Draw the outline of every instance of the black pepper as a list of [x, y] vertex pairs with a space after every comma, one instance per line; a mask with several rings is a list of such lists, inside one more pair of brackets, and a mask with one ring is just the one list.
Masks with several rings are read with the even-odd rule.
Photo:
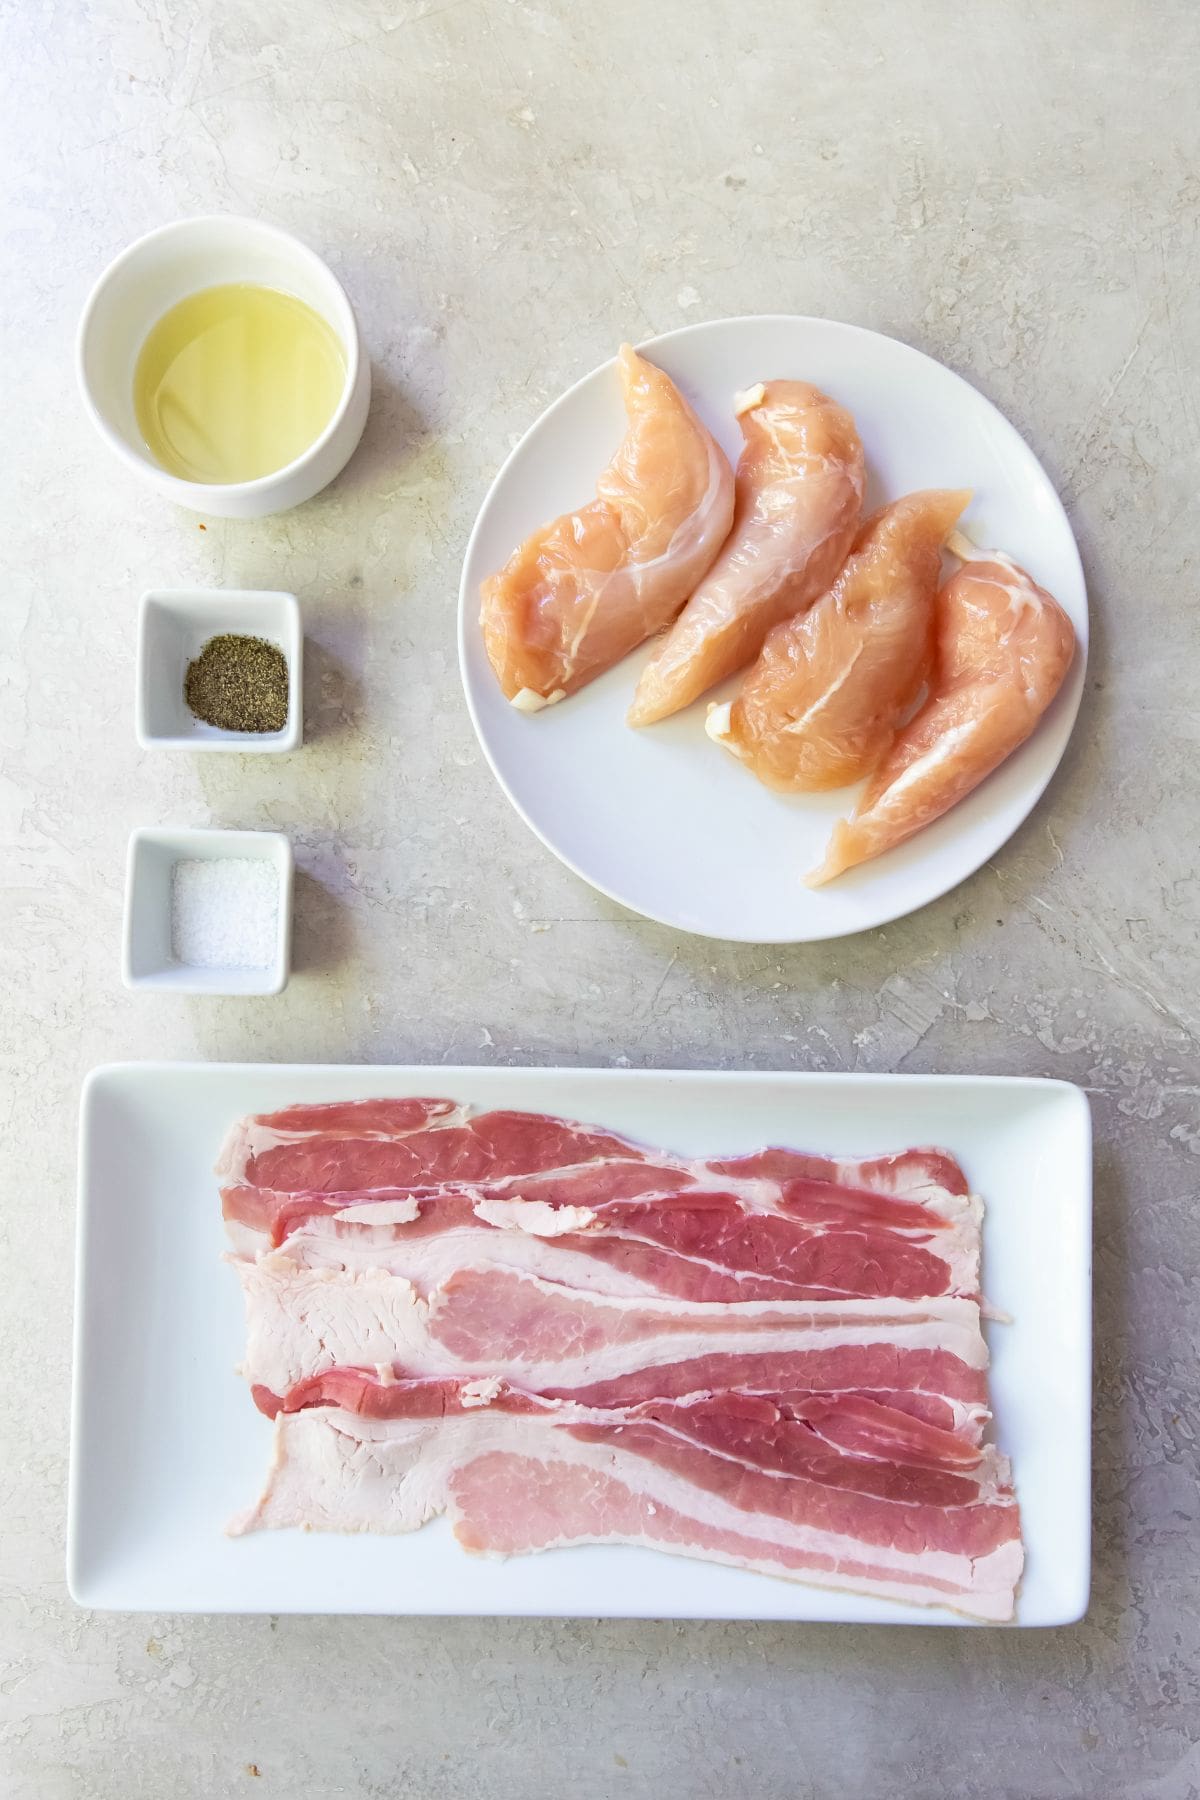
[[228, 633], [215, 636], [205, 644], [199, 657], [188, 664], [184, 684], [184, 700], [195, 717], [224, 731], [261, 733], [281, 731], [288, 717], [289, 672], [286, 658], [277, 646], [259, 637]]

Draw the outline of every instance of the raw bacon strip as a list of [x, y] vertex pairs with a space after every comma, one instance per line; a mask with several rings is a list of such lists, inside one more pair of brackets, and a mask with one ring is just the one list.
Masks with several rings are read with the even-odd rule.
[[[381, 1363], [377, 1368], [328, 1368], [281, 1395], [254, 1382], [254, 1405], [270, 1419], [316, 1406], [334, 1406], [362, 1418], [432, 1418], [478, 1406], [497, 1406], [504, 1411], [539, 1411], [555, 1418], [617, 1423], [641, 1417], [660, 1417], [663, 1408], [735, 1408], [757, 1426], [780, 1417], [803, 1421], [817, 1436], [850, 1451], [882, 1457], [903, 1452], [908, 1461], [970, 1468], [978, 1459], [987, 1409], [920, 1393], [812, 1390], [806, 1387], [775, 1394], [775, 1389], [719, 1386], [712, 1393], [693, 1389], [671, 1396], [671, 1381], [664, 1382], [663, 1399], [641, 1399], [633, 1391], [623, 1400], [619, 1381], [602, 1400], [588, 1400], [587, 1394], [533, 1395], [490, 1376], [466, 1381], [452, 1375], [398, 1375]], [[911, 1373], [919, 1373], [918, 1356], [909, 1353]], [[695, 1370], [693, 1380], [713, 1370]]]
[[857, 1535], [870, 1544], [891, 1543], [911, 1530], [912, 1520], [902, 1508], [974, 1509], [953, 1522], [955, 1531], [942, 1519], [929, 1523], [929, 1535], [981, 1554], [992, 1548], [1003, 1523], [974, 1508], [982, 1496], [976, 1473], [985, 1454], [977, 1450], [946, 1467], [900, 1461], [907, 1445], [898, 1446], [887, 1459], [849, 1455], [819, 1438], [802, 1417], [791, 1417], [768, 1400], [725, 1395], [646, 1410], [643, 1417], [611, 1423], [606, 1419], [557, 1427], [554, 1435], [601, 1446], [619, 1439], [621, 1447], [677, 1473], [693, 1486], [724, 1495], [742, 1510], [787, 1519], [818, 1516], [843, 1530], [851, 1522]]
[[[776, 1147], [726, 1159], [697, 1160], [649, 1150], [616, 1134], [547, 1115], [498, 1110], [470, 1116], [468, 1109], [449, 1099], [347, 1102], [292, 1108], [243, 1120], [230, 1131], [215, 1170], [228, 1187], [252, 1186], [293, 1193], [432, 1187], [446, 1181], [489, 1181], [562, 1169], [572, 1173], [600, 1161], [591, 1177], [607, 1185], [611, 1157], [626, 1172], [643, 1164], [685, 1175], [691, 1172], [702, 1184], [715, 1185], [720, 1175], [832, 1181], [897, 1193], [941, 1188], [964, 1196], [968, 1190], [960, 1167], [945, 1151], [918, 1149], [886, 1157], [862, 1159], [826, 1157]], [[382, 1181], [358, 1179], [358, 1164], [373, 1178], [391, 1144], [396, 1158]], [[318, 1178], [333, 1164], [338, 1165], [338, 1179], [331, 1185]], [[415, 1155], [427, 1157], [410, 1180]]]
[[[277, 1421], [274, 1463], [262, 1498], [233, 1530], [297, 1525], [336, 1530], [409, 1531], [445, 1510], [466, 1549], [502, 1555], [573, 1544], [607, 1542], [645, 1544], [833, 1587], [845, 1587], [920, 1604], [944, 1604], [984, 1620], [1010, 1618], [1022, 1561], [1017, 1511], [1004, 1458], [987, 1446], [969, 1476], [897, 1471], [892, 1497], [834, 1483], [828, 1477], [852, 1461], [860, 1473], [867, 1459], [832, 1456], [820, 1472], [767, 1472], [659, 1422], [565, 1427], [541, 1414], [485, 1406], [473, 1412], [379, 1421], [324, 1407], [283, 1416]], [[880, 1462], [877, 1475], [886, 1483], [891, 1465]]]
[[332, 1135], [369, 1136], [395, 1138], [408, 1136], [436, 1122], [443, 1124], [462, 1122], [466, 1110], [458, 1103], [445, 1098], [386, 1098], [373, 1100], [299, 1104], [264, 1115], [258, 1115], [244, 1123], [270, 1132], [275, 1141], [297, 1141]]
[[270, 1116], [235, 1127], [216, 1169], [232, 1186], [294, 1192], [339, 1192], [431, 1186], [446, 1182], [486, 1181], [499, 1175], [536, 1171], [612, 1155], [629, 1157], [632, 1147], [612, 1135], [542, 1115], [495, 1111], [467, 1121], [464, 1109], [437, 1101], [417, 1103], [431, 1110], [426, 1117], [394, 1132], [358, 1129], [344, 1107], [337, 1128], [299, 1132], [278, 1128]]
[[[269, 1419], [321, 1405], [375, 1419], [439, 1416], [463, 1407], [495, 1403], [510, 1411], [517, 1396], [526, 1407], [561, 1416], [564, 1408], [589, 1409], [613, 1417], [635, 1418], [639, 1409], [709, 1401], [722, 1405], [733, 1395], [741, 1405], [763, 1400], [790, 1418], [801, 1418], [819, 1435], [844, 1447], [886, 1454], [875, 1446], [880, 1425], [888, 1425], [894, 1451], [900, 1429], [910, 1458], [927, 1461], [930, 1451], [944, 1460], [947, 1445], [956, 1445], [956, 1458], [969, 1466], [976, 1456], [988, 1415], [984, 1407], [917, 1391], [790, 1388], [780, 1394], [770, 1383], [770, 1372], [758, 1358], [761, 1387], [715, 1385], [715, 1391], [696, 1391], [695, 1381], [716, 1376], [713, 1358], [704, 1369], [680, 1364], [664, 1371], [662, 1384], [610, 1382], [597, 1390], [531, 1395], [493, 1378], [399, 1377], [385, 1364], [370, 1370], [335, 1366], [299, 1382], [283, 1396], [258, 1383], [251, 1385], [254, 1402]], [[928, 1360], [909, 1352], [898, 1372], [915, 1380], [925, 1377]], [[754, 1365], [745, 1357], [738, 1372], [745, 1376]]]
[[[376, 1189], [366, 1193], [338, 1190], [293, 1193], [256, 1189], [258, 1197], [270, 1192], [285, 1236], [312, 1214], [323, 1212], [377, 1223], [383, 1215], [373, 1209], [388, 1204], [397, 1222], [409, 1223], [429, 1202], [469, 1200], [482, 1220], [503, 1223], [507, 1215], [539, 1219], [538, 1235], [553, 1236], [605, 1217], [619, 1223], [664, 1208], [680, 1219], [691, 1210], [738, 1209], [744, 1214], [781, 1215], [785, 1220], [860, 1230], [878, 1227], [926, 1236], [946, 1221], [957, 1221], [971, 1210], [963, 1197], [938, 1189], [927, 1198], [894, 1197], [882, 1191], [807, 1177], [779, 1179], [740, 1174], [735, 1165], [711, 1170], [640, 1167], [636, 1179], [622, 1168], [627, 1177], [614, 1183], [615, 1192], [602, 1188], [594, 1175], [609, 1172], [599, 1168], [542, 1171], [490, 1182], [450, 1181], [437, 1185]], [[552, 1215], [561, 1213], [564, 1223], [555, 1224]]]
[[[978, 1291], [978, 1206], [967, 1198], [960, 1169], [941, 1152], [857, 1161], [816, 1157], [775, 1149], [708, 1163], [642, 1151], [615, 1136], [539, 1115], [491, 1112], [468, 1122], [453, 1102], [428, 1101], [298, 1109], [236, 1127], [221, 1159], [224, 1210], [235, 1247], [246, 1256], [298, 1239], [293, 1254], [322, 1266], [362, 1266], [365, 1254], [427, 1289], [452, 1271], [455, 1254], [470, 1264], [491, 1257], [494, 1232], [521, 1232], [528, 1241], [496, 1246], [495, 1259], [580, 1285], [670, 1294], [712, 1301]], [[474, 1247], [466, 1236], [451, 1254], [445, 1236], [473, 1232], [482, 1238]], [[563, 1164], [563, 1154], [590, 1160]]]
[[[448, 1208], [415, 1202], [398, 1202], [399, 1218], [385, 1202], [372, 1205], [373, 1220], [363, 1216], [367, 1208], [305, 1215], [284, 1238], [283, 1251], [295, 1264], [316, 1270], [363, 1273], [372, 1270], [406, 1278], [423, 1298], [460, 1271], [468, 1268], [509, 1267], [569, 1286], [628, 1296], [658, 1291], [632, 1272], [618, 1270], [578, 1248], [577, 1236], [543, 1238], [523, 1229], [495, 1230], [477, 1219], [472, 1204], [466, 1203], [463, 1224], [430, 1230], [429, 1223], [446, 1218]], [[269, 1240], [232, 1221], [228, 1233], [242, 1261], [270, 1254]]]
[[551, 1397], [570, 1395], [604, 1406], [628, 1402], [635, 1393], [610, 1384], [645, 1381], [644, 1399], [731, 1387], [828, 1390], [916, 1389], [975, 1407], [986, 1407], [986, 1351], [974, 1301], [947, 1297], [924, 1302], [752, 1303], [735, 1306], [597, 1296], [500, 1269], [463, 1270], [425, 1302], [407, 1281], [376, 1270], [350, 1275], [301, 1268], [277, 1253], [254, 1263], [238, 1263], [247, 1307], [247, 1379], [283, 1397], [302, 1382], [337, 1366], [386, 1368], [410, 1376], [491, 1376]]
[[[467, 1379], [451, 1376], [397, 1377], [386, 1369], [367, 1370], [336, 1367], [299, 1383], [282, 1398], [257, 1383], [251, 1387], [256, 1406], [269, 1418], [319, 1407], [334, 1407], [364, 1418], [383, 1419], [439, 1418], [491, 1405], [505, 1412], [534, 1412], [556, 1417], [564, 1415], [564, 1403], [508, 1386], [494, 1378]], [[575, 1409], [581, 1418], [585, 1410]]]
[[[307, 1129], [295, 1129], [290, 1122], [296, 1112], [318, 1116], [320, 1108], [291, 1109], [283, 1114], [259, 1116], [234, 1126], [215, 1168], [225, 1190], [236, 1193], [247, 1210], [253, 1193], [262, 1192], [264, 1208], [272, 1195], [382, 1192], [493, 1180], [612, 1157], [641, 1160], [641, 1153], [621, 1138], [544, 1115], [493, 1111], [468, 1120], [466, 1110], [446, 1100], [400, 1103], [425, 1110], [410, 1121], [403, 1112], [394, 1130], [380, 1129], [380, 1102], [363, 1102], [368, 1122], [360, 1129], [349, 1104], [334, 1108], [338, 1118], [323, 1125], [317, 1117]], [[251, 1220], [249, 1210], [233, 1214]]]
[[961, 1165], [947, 1152], [932, 1148], [919, 1148], [884, 1156], [863, 1159], [819, 1156], [784, 1148], [769, 1148], [726, 1160], [712, 1159], [703, 1165], [713, 1176], [736, 1175], [783, 1181], [809, 1180], [834, 1182], [844, 1186], [863, 1188], [877, 1192], [911, 1196], [937, 1204], [942, 1193], [965, 1197], [969, 1190]]
[[821, 1335], [824, 1322], [818, 1313], [811, 1337], [793, 1351], [763, 1347], [711, 1348], [565, 1387], [546, 1384], [547, 1397], [569, 1397], [581, 1403], [607, 1407], [735, 1388], [771, 1394], [810, 1393], [857, 1393], [885, 1400], [891, 1407], [912, 1411], [940, 1426], [976, 1436], [988, 1414], [984, 1367], [977, 1366], [978, 1348], [971, 1337], [959, 1337], [957, 1317], [944, 1319], [945, 1343], [939, 1341], [935, 1324], [928, 1316], [846, 1323], [826, 1342]]
[[[248, 1254], [277, 1246], [324, 1217], [361, 1225], [414, 1225], [425, 1216], [425, 1230], [460, 1227], [467, 1201], [478, 1225], [517, 1226], [541, 1237], [558, 1237], [584, 1228], [646, 1238], [685, 1253], [694, 1253], [707, 1233], [754, 1232], [776, 1240], [772, 1263], [793, 1229], [899, 1233], [925, 1244], [947, 1230], [977, 1236], [977, 1204], [942, 1190], [928, 1201], [898, 1200], [868, 1190], [806, 1179], [779, 1182], [714, 1172], [714, 1186], [700, 1186], [699, 1172], [642, 1169], [638, 1180], [619, 1183], [617, 1195], [601, 1195], [594, 1179], [576, 1180], [576, 1171], [553, 1171], [498, 1181], [434, 1187], [296, 1193], [240, 1188], [224, 1189], [225, 1214], [235, 1245]], [[435, 1221], [431, 1209], [434, 1201], [443, 1203]]]
[[[620, 1293], [654, 1293], [707, 1301], [899, 1296], [978, 1292], [979, 1203], [945, 1197], [945, 1214], [915, 1203], [826, 1183], [792, 1182], [778, 1185], [774, 1207], [750, 1205], [735, 1192], [712, 1193], [694, 1189], [588, 1207], [551, 1204], [535, 1198], [491, 1199], [489, 1188], [381, 1198], [331, 1208], [327, 1196], [295, 1201], [280, 1212], [283, 1245], [294, 1261], [327, 1268], [380, 1267], [405, 1277], [426, 1293], [460, 1267], [505, 1263], [560, 1282]], [[231, 1220], [231, 1237], [243, 1255], [257, 1254], [269, 1247], [261, 1235]]]
[[290, 1146], [319, 1156], [322, 1149], [345, 1141], [373, 1140], [403, 1142], [436, 1129], [460, 1125], [466, 1117], [466, 1108], [446, 1098], [407, 1098], [297, 1105], [266, 1114], [251, 1115], [234, 1125], [225, 1139], [214, 1172], [235, 1183], [253, 1183], [256, 1160]]
[[582, 1233], [575, 1241], [583, 1253], [625, 1273], [634, 1273], [647, 1288], [666, 1295], [712, 1302], [890, 1296], [914, 1299], [951, 1290], [951, 1265], [930, 1248], [879, 1230], [806, 1229], [783, 1216], [747, 1215], [732, 1197], [710, 1196], [709, 1204], [675, 1208], [668, 1202], [628, 1210], [612, 1229]]
[[[978, 1496], [973, 1478], [983, 1459], [980, 1447], [864, 1396], [789, 1395], [778, 1398], [737, 1390], [602, 1409], [535, 1395], [496, 1380], [408, 1379], [381, 1381], [368, 1372], [337, 1369], [298, 1386], [282, 1401], [257, 1388], [256, 1401], [271, 1418], [325, 1405], [369, 1419], [442, 1418], [480, 1410], [541, 1416], [589, 1442], [621, 1426], [628, 1445], [670, 1440], [703, 1448], [746, 1469], [809, 1478], [840, 1489], [907, 1501], [920, 1498], [936, 1504], [964, 1504]], [[777, 1496], [768, 1496], [767, 1510], [773, 1510]]]
[[293, 1233], [321, 1214], [344, 1216], [347, 1210], [382, 1204], [399, 1209], [392, 1215], [396, 1221], [415, 1219], [420, 1201], [470, 1192], [474, 1199], [538, 1199], [555, 1208], [614, 1202], [624, 1198], [651, 1198], [695, 1184], [695, 1178], [685, 1169], [672, 1170], [626, 1154], [619, 1157], [603, 1156], [593, 1162], [536, 1169], [482, 1179], [393, 1185], [386, 1183], [372, 1187], [274, 1188], [267, 1184], [233, 1181], [222, 1187], [223, 1214], [235, 1246], [247, 1254], [278, 1247]]

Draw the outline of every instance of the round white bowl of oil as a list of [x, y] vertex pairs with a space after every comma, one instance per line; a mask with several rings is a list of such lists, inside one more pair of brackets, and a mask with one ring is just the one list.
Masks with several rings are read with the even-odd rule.
[[[90, 295], [81, 320], [76, 352], [84, 402], [101, 436], [124, 462], [167, 498], [213, 516], [251, 518], [283, 511], [311, 498], [339, 474], [361, 439], [370, 402], [370, 368], [349, 299], [333, 273], [311, 249], [277, 227], [232, 215], [182, 220], [159, 228], [133, 243], [104, 272]], [[292, 343], [296, 335], [319, 379], [299, 405], [295, 381], [285, 395], [287, 406], [273, 405], [261, 381], [283, 374], [281, 343]], [[266, 365], [230, 366], [230, 352], [245, 358], [248, 345], [266, 353]], [[206, 405], [216, 410], [211, 432], [203, 415]], [[171, 392], [170, 369], [185, 385]], [[288, 429], [276, 429], [283, 411]]]

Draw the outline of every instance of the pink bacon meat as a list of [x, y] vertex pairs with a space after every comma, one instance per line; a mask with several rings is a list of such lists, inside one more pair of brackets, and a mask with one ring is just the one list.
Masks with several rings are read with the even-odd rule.
[[493, 1112], [469, 1121], [451, 1101], [368, 1103], [360, 1119], [351, 1106], [299, 1109], [246, 1122], [234, 1130], [219, 1163], [226, 1220], [235, 1244], [246, 1255], [284, 1244], [296, 1260], [329, 1267], [385, 1266], [428, 1291], [463, 1263], [501, 1263], [603, 1291], [663, 1293], [711, 1301], [978, 1292], [979, 1211], [956, 1164], [941, 1151], [859, 1160], [822, 1158], [779, 1149], [708, 1162], [642, 1150], [624, 1139], [539, 1115]]
[[1021, 1565], [1019, 1522], [1006, 1462], [989, 1446], [967, 1458], [955, 1437], [943, 1449], [929, 1426], [914, 1447], [910, 1420], [895, 1429], [881, 1407], [865, 1450], [821, 1435], [824, 1415], [739, 1396], [645, 1407], [632, 1416], [549, 1412], [535, 1399], [517, 1393], [480, 1404], [477, 1388], [461, 1398], [452, 1391], [429, 1396], [402, 1417], [382, 1420], [324, 1405], [280, 1416], [273, 1467], [260, 1502], [233, 1529], [302, 1525], [321, 1529], [403, 1532], [447, 1512], [463, 1547], [482, 1554], [505, 1555], [581, 1543], [645, 1544], [833, 1587], [849, 1587], [923, 1604], [944, 1604], [981, 1619], [1007, 1618]]
[[976, 1302], [952, 1296], [922, 1301], [754, 1302], [735, 1305], [597, 1295], [506, 1269], [464, 1269], [425, 1299], [404, 1279], [380, 1270], [347, 1273], [299, 1267], [281, 1252], [238, 1264], [247, 1310], [246, 1378], [279, 1396], [327, 1369], [368, 1367], [415, 1376], [493, 1377], [554, 1398], [581, 1390], [592, 1403], [612, 1404], [613, 1384], [652, 1377], [648, 1398], [659, 1394], [659, 1371], [671, 1370], [672, 1393], [683, 1394], [729, 1386], [877, 1389], [914, 1387], [979, 1407], [986, 1406], [986, 1355]]
[[534, 1113], [471, 1113], [446, 1099], [293, 1107], [235, 1126], [219, 1161], [223, 1205], [248, 1310], [247, 1375], [256, 1404], [277, 1422], [275, 1462], [261, 1501], [234, 1529], [295, 1524], [342, 1530], [408, 1530], [445, 1511], [465, 1548], [494, 1555], [595, 1541], [645, 1544], [823, 1585], [955, 1608], [977, 1618], [1009, 1618], [1022, 1560], [1018, 1511], [1005, 1459], [982, 1439], [989, 1416], [978, 1282], [981, 1211], [953, 1157], [932, 1149], [864, 1159], [819, 1157], [779, 1147], [730, 1158], [693, 1159], [645, 1149], [612, 1132]]

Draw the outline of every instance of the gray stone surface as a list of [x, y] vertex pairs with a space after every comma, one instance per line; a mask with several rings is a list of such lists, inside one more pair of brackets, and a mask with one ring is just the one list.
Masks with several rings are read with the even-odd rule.
[[[3, 597], [0, 601], [0, 1006], [4, 1380], [0, 1392], [0, 1789], [14, 1800], [138, 1800], [247, 1794], [549, 1800], [561, 1797], [1186, 1796], [1199, 1794], [1196, 1431], [1198, 1100], [1196, 561], [1200, 13], [1188, 0], [1066, 0], [961, 7], [946, 0], [603, 0], [179, 0], [5, 0], [3, 18]], [[86, 1616], [70, 1606], [62, 1576], [77, 1085], [95, 1061], [145, 1055], [1046, 1072], [1088, 1088], [1098, 1131], [1095, 1604], [1084, 1626], [1043, 1635], [876, 1629]], [[1063, 769], [1029, 824], [975, 879], [914, 918], [859, 939], [785, 952], [690, 941], [626, 915], [560, 869], [505, 806], [478, 753], [459, 697], [452, 624], [463, 540], [492, 470], [545, 402], [617, 343], [702, 317], [780, 308], [846, 318], [906, 337], [970, 377], [1016, 421], [1062, 488], [1089, 568], [1096, 645], [1083, 716]], [[296, 229], [328, 254], [357, 301], [378, 375], [363, 449], [335, 489], [295, 514], [252, 526], [198, 521], [155, 500], [107, 457], [82, 418], [71, 378], [72, 331], [89, 281], [126, 240], [171, 216], [210, 209], [256, 213]], [[280, 1000], [170, 1003], [123, 993], [116, 970], [124, 846], [132, 825], [160, 821], [281, 826], [298, 845], [298, 976]], [[139, 589], [190, 582], [290, 587], [302, 596], [310, 640], [309, 747], [293, 760], [142, 756], [131, 737], [132, 648]]]

